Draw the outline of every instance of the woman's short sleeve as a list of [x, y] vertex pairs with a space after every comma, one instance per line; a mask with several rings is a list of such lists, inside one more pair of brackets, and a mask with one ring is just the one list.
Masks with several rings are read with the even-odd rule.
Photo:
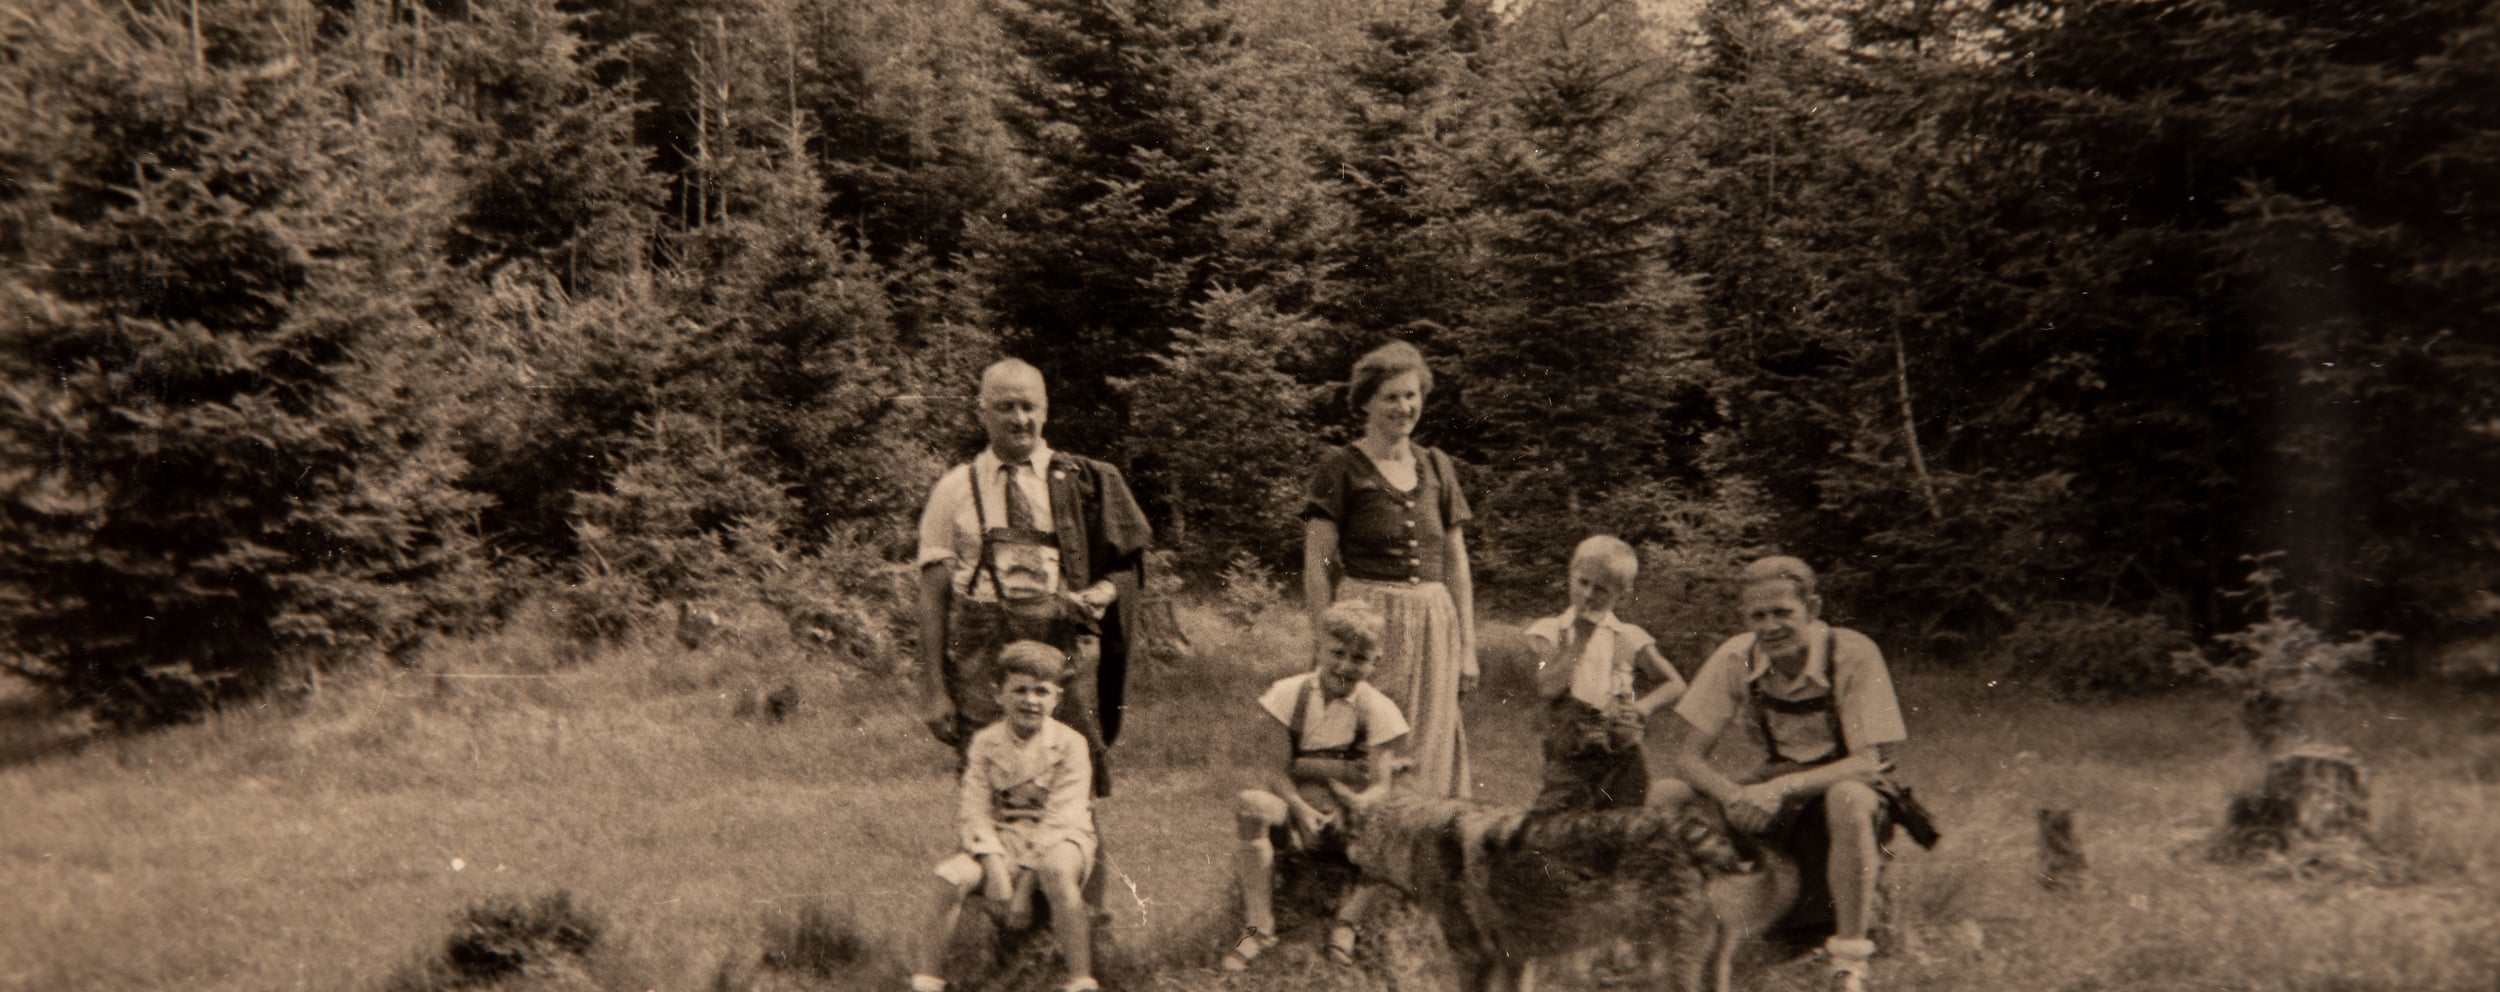
[[1439, 509], [1444, 528], [1457, 528], [1472, 522], [1472, 515], [1459, 478], [1454, 460], [1439, 449], [1432, 448], [1429, 455], [1439, 479]]
[[1322, 458], [1307, 487], [1306, 500], [1300, 514], [1302, 520], [1323, 519], [1342, 524], [1345, 519], [1345, 505], [1348, 487], [1348, 468], [1344, 448], [1336, 448]]

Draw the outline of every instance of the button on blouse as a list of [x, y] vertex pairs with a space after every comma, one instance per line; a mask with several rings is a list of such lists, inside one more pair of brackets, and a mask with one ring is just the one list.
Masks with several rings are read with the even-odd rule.
[[1302, 518], [1326, 518], [1338, 524], [1340, 557], [1348, 577], [1413, 584], [1444, 581], [1447, 574], [1446, 543], [1438, 538], [1448, 527], [1463, 526], [1472, 519], [1451, 460], [1436, 449], [1415, 445], [1418, 460], [1416, 484], [1405, 491], [1393, 486], [1368, 456], [1349, 444], [1331, 451], [1314, 472]]

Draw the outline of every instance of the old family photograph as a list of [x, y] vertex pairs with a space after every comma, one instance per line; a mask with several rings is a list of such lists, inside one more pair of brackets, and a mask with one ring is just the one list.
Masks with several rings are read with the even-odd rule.
[[2479, 0], [18, 0], [0, 16], [0, 990], [665, 992], [1415, 992], [1453, 990], [2488, 992], [2500, 967], [2500, 155], [2500, 6]]

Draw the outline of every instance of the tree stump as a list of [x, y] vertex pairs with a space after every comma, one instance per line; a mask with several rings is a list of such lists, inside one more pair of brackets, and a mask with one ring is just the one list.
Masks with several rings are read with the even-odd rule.
[[1194, 652], [1194, 647], [1178, 621], [1174, 601], [1170, 596], [1158, 593], [1147, 593], [1132, 605], [1131, 616], [1127, 622], [1132, 625], [1133, 638], [1140, 647], [1140, 653], [1164, 667], [1177, 667], [1189, 661]]
[[2248, 862], [2287, 857], [2303, 862], [2368, 846], [2370, 822], [2366, 776], [2356, 757], [2342, 748], [2308, 745], [2281, 753], [2269, 762], [2258, 791], [2233, 796], [2216, 854], [2224, 860]]
[[2046, 889], [2058, 892], [2072, 892], [2082, 887], [2090, 865], [2074, 827], [2073, 810], [2041, 808], [2037, 814], [2039, 857], [2039, 882]]

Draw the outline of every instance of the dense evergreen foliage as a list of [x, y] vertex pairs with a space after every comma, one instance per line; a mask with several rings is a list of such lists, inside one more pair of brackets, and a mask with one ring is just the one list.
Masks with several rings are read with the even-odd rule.
[[2249, 619], [2227, 591], [2267, 551], [2309, 623], [2406, 633], [2399, 667], [2500, 621], [2500, 203], [2500, 9], [2482, 0], [2292, 3], [2269, 0], [1714, 0], [1688, 8], [1625, 0], [708, 0], [136, 1], [0, 20], [0, 300], [0, 665], [112, 720], [161, 722], [546, 602], [591, 636], [620, 636], [690, 600], [883, 611], [925, 486], [975, 442], [964, 402], [983, 363], [1016, 352], [1051, 375], [1055, 442], [1124, 464], [1185, 569], [1296, 565], [1300, 468], [1351, 425], [1337, 381], [1359, 352], [1395, 336], [1423, 345], [1439, 372], [1424, 435], [1462, 458], [1481, 515], [1477, 560], [1492, 585], [1543, 591], [1578, 535], [1621, 532], [1671, 569], [1773, 545], [1825, 562], [1853, 622], [1947, 656], [2016, 644], [2031, 662], [2089, 642], [2075, 685], [2149, 684], [2178, 642]]

